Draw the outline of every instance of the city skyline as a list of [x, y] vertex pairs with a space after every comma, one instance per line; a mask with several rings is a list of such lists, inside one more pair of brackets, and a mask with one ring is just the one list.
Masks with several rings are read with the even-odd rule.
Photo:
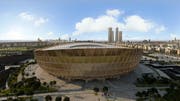
[[[131, 0], [124, 1], [112, 0], [113, 1], [104, 0], [103, 2], [99, 1], [91, 0], [80, 0], [74, 1], [66, 0], [68, 1], [59, 0], [61, 1], [56, 0], [52, 2], [53, 1], [48, 0], [44, 1], [43, 0], [35, 1], [23, 1], [19, 2], [16, 0], [12, 1], [6, 0], [2, 0], [0, 3], [0, 17], [1, 21], [0, 28], [0, 40], [36, 40], [39, 38], [44, 40], [49, 39], [59, 39], [57, 38], [65, 39], [69, 39], [70, 36], [72, 39], [85, 40], [108, 40], [108, 27], [112, 27], [114, 28], [119, 27], [119, 30], [123, 30], [123, 40], [145, 40], [143, 39], [152, 40], [171, 40], [175, 38], [180, 40], [180, 30], [178, 29], [180, 26], [180, 14], [178, 14], [179, 4], [180, 2], [177, 0], [169, 1], [171, 0], [152, 0], [147, 2], [140, 0], [129, 1]], [[115, 29], [112, 30], [115, 31]]]

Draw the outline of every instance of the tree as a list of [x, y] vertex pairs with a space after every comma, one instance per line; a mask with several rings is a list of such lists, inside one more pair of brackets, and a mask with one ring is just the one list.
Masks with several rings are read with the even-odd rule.
[[[137, 92], [136, 94], [137, 98], [138, 96], [137, 101], [146, 101], [144, 100], [153, 101], [163, 101], [163, 100], [160, 94], [159, 94], [157, 89], [155, 88], [149, 88], [151, 89], [147, 89], [147, 91]], [[171, 100], [173, 101], [174, 101], [176, 100]], [[169, 101], [170, 101], [170, 100], [166, 100]], [[155, 99], [157, 100], [154, 100]]]
[[29, 74], [28, 73], [25, 74], [28, 78]]
[[32, 75], [35, 75], [35, 72], [33, 72]]
[[63, 101], [70, 101], [70, 98], [66, 96]]
[[49, 95], [48, 94], [45, 98], [46, 101], [52, 101], [52, 97]]
[[24, 90], [23, 89], [19, 89], [19, 91], [18, 89], [16, 93], [15, 91], [15, 95], [20, 96], [18, 95], [23, 95], [24, 94]]
[[94, 90], [94, 92], [99, 92], [99, 88], [96, 87], [92, 90]]
[[57, 96], [55, 100], [56, 101], [62, 101], [62, 97], [61, 96]]
[[53, 84], [56, 85], [56, 81], [54, 79]]
[[23, 76], [26, 74], [22, 71], [21, 75], [22, 73], [22, 77]]
[[33, 95], [33, 89], [31, 88], [26, 88], [28, 89], [24, 89], [24, 93], [27, 95]]
[[138, 91], [136, 94], [137, 97], [142, 97], [142, 93]]
[[47, 84], [47, 82], [43, 82], [43, 85], [46, 86]]
[[96, 96], [98, 94], [99, 90], [100, 89], [96, 87], [92, 90], [94, 90]]
[[52, 86], [56, 84], [56, 83], [55, 79], [54, 81], [50, 81], [50, 86]]
[[155, 87], [151, 88], [151, 90], [152, 92], [157, 94], [158, 92], [157, 88], [153, 88]]
[[103, 87], [103, 92], [108, 92], [108, 87], [106, 86]]
[[53, 86], [53, 81], [50, 81], [49, 85], [50, 83], [50, 86]]
[[41, 85], [42, 84], [38, 81], [33, 81], [31, 85], [30, 86], [34, 89], [38, 89]]
[[141, 98], [137, 98], [136, 101], [145, 101], [145, 99], [140, 97]]
[[103, 89], [104, 94], [107, 95], [108, 91], [108, 87], [106, 86], [104, 86]]
[[14, 100], [10, 97], [6, 99], [8, 100], [6, 101], [12, 101]]
[[38, 101], [38, 99], [30, 99], [30, 101]]

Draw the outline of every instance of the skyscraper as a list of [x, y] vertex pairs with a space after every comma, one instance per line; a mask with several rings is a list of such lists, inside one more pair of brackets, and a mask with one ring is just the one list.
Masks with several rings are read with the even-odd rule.
[[[122, 31], [119, 31], [118, 27], [116, 27], [115, 33], [114, 35], [114, 30], [113, 32], [112, 27], [108, 28], [108, 42], [111, 43], [115, 42], [118, 43], [122, 42]], [[114, 37], [115, 35], [115, 39]]]
[[122, 31], [119, 31], [118, 34], [118, 42], [122, 42]]
[[119, 30], [118, 32], [118, 27], [116, 27], [116, 31], [115, 42], [118, 42], [118, 36]]
[[114, 40], [114, 31], [112, 29], [111, 36], [111, 41], [113, 44]]
[[112, 43], [113, 41], [114, 43], [114, 32], [112, 31], [112, 27], [111, 27], [109, 28], [108, 29], [108, 42]]

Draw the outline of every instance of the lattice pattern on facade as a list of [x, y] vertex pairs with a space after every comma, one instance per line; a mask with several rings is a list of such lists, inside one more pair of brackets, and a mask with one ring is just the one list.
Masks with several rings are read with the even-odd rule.
[[141, 49], [121, 48], [84, 48], [86, 49], [80, 48], [82, 49], [75, 49], [45, 50], [39, 50], [35, 51], [35, 56], [39, 65], [44, 69], [51, 74], [55, 75], [55, 76], [67, 79], [88, 79], [107, 78], [111, 78], [116, 77], [122, 74], [127, 73], [133, 70], [138, 64], [140, 60], [142, 54], [142, 50]]

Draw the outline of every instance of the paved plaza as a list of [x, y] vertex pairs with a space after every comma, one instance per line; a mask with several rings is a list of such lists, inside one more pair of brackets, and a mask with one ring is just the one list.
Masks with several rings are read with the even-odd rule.
[[[33, 69], [31, 70], [36, 70], [35, 73], [35, 74], [41, 81], [42, 82], [49, 82], [55, 80], [57, 83], [55, 87], [61, 92], [72, 93], [68, 96], [72, 97], [70, 98], [75, 100], [72, 101], [83, 101], [84, 98], [88, 101], [87, 99], [89, 99], [89, 101], [92, 101], [94, 97], [95, 98], [98, 100], [99, 99], [101, 99], [101, 101], [106, 101], [106, 99], [119, 99], [129, 101], [134, 101], [136, 97], [135, 94], [137, 91], [142, 90], [144, 89], [142, 88], [137, 88], [134, 84], [137, 78], [141, 76], [142, 73], [153, 73], [155, 72], [151, 69], [145, 66], [140, 64], [136, 69], [128, 74], [124, 75], [123, 75], [116, 79], [109, 79], [104, 81], [102, 80], [95, 80], [86, 82], [82, 80], [68, 81], [58, 78], [49, 74], [38, 66], [39, 65], [36, 65], [33, 67], [37, 69]], [[109, 87], [109, 96], [107, 97], [101, 95], [103, 94], [100, 94], [97, 96], [96, 97], [92, 90], [95, 87], [97, 87], [101, 89], [105, 86]], [[78, 92], [83, 94], [77, 94], [74, 92]]]

